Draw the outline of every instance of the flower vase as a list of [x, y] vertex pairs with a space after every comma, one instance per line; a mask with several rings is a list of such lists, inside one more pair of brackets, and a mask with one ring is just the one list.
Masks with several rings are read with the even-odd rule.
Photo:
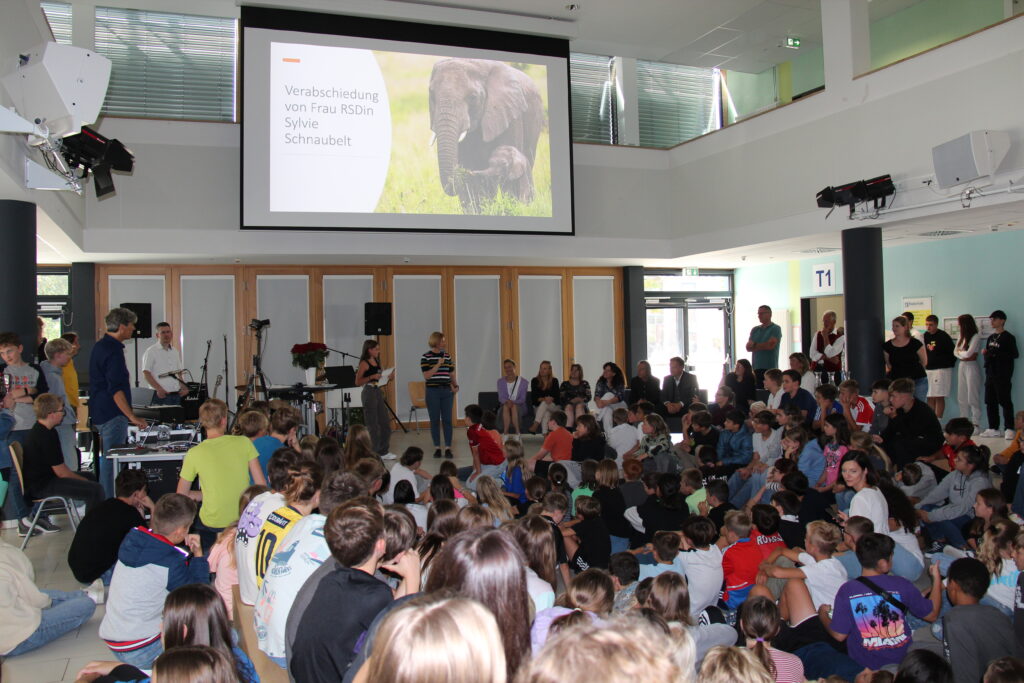
[[305, 385], [314, 385], [316, 382], [316, 378], [318, 369], [316, 366], [311, 368], [307, 368], [304, 370], [305, 374]]

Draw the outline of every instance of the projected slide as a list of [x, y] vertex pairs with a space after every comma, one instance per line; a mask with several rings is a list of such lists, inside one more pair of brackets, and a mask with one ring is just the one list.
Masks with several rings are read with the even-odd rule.
[[275, 212], [358, 212], [438, 214], [477, 214], [548, 217], [552, 216], [549, 148], [545, 99], [547, 68], [541, 65], [513, 64], [495, 60], [460, 58], [273, 42], [270, 49], [270, 211]]
[[569, 131], [567, 58], [558, 56], [246, 27], [243, 32], [242, 185], [242, 227], [263, 228], [572, 233], [571, 142]]

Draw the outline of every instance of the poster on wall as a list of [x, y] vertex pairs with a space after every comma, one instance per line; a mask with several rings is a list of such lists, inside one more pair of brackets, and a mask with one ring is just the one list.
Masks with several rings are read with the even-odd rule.
[[914, 321], [913, 328], [919, 331], [925, 330], [925, 321], [927, 317], [932, 314], [932, 297], [902, 297], [901, 302], [901, 312], [910, 312], [914, 317]]
[[[992, 327], [990, 316], [973, 316], [979, 331], [979, 337], [983, 340], [988, 338], [994, 331]], [[954, 342], [958, 341], [960, 336], [960, 329], [957, 317], [944, 317], [942, 320], [943, 329], [950, 335]]]

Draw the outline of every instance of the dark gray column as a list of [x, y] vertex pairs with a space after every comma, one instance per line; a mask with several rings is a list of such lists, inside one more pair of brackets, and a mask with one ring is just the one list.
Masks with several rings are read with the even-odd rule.
[[94, 263], [72, 263], [70, 274], [70, 310], [72, 314], [71, 328], [78, 333], [81, 349], [74, 360], [81, 388], [85, 388], [88, 383], [89, 359], [96, 340], [98, 327], [95, 314], [95, 298], [96, 288]]
[[0, 332], [17, 332], [24, 346], [23, 359], [35, 361], [37, 346], [36, 253], [36, 204], [13, 200], [0, 200], [0, 230], [3, 234], [2, 263], [0, 275]]
[[868, 394], [871, 383], [884, 376], [884, 361], [882, 352], [884, 300], [882, 242], [882, 230], [877, 226], [843, 230], [841, 235], [844, 282], [848, 368], [850, 376], [860, 382], [862, 394]]
[[623, 267], [623, 286], [626, 359], [627, 367], [622, 369], [627, 378], [632, 377], [637, 363], [647, 358], [646, 313], [644, 294], [644, 268], [639, 266]]

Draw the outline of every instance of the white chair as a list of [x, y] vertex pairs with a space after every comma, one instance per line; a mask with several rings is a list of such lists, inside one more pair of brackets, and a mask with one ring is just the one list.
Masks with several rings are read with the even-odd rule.
[[9, 447], [21, 489], [25, 498], [25, 502], [36, 507], [36, 511], [32, 517], [32, 521], [19, 549], [24, 550], [33, 534], [41, 515], [46, 514], [63, 512], [67, 515], [73, 530], [77, 530], [79, 519], [77, 509], [72, 499], [61, 496], [50, 496], [40, 499], [29, 499], [25, 493], [23, 470], [23, 456], [22, 445], [17, 442], [12, 442]]

